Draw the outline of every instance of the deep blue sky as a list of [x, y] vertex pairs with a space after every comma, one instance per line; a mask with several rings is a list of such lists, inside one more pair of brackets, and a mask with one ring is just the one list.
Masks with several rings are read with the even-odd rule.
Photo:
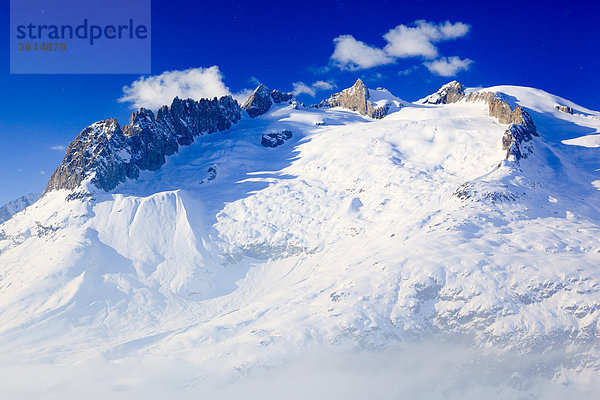
[[[456, 78], [468, 86], [485, 86], [509, 84], [537, 87], [569, 99], [592, 109], [600, 109], [600, 29], [598, 25], [599, 6], [593, 1], [502, 2], [398, 1], [294, 1], [286, 2], [153, 0], [152, 5], [152, 70], [154, 75], [169, 70], [218, 65], [225, 78], [225, 83], [233, 91], [254, 87], [256, 78], [273, 89], [292, 90], [292, 82], [312, 83], [317, 80], [332, 80], [340, 89], [349, 86], [360, 76], [371, 87], [383, 86], [405, 100], [415, 100], [434, 91], [452, 78], [435, 76], [421, 65], [422, 59], [404, 59], [394, 64], [356, 71], [347, 71], [331, 68], [325, 73], [314, 72], [329, 64], [334, 49], [333, 38], [348, 33], [358, 40], [380, 47], [386, 45], [382, 35], [399, 24], [408, 25], [419, 19], [435, 22], [460, 21], [472, 26], [467, 37], [438, 44], [439, 51], [443, 55], [473, 59], [470, 69], [459, 73]], [[138, 75], [9, 75], [9, 1], [3, 0], [0, 21], [6, 35], [0, 44], [4, 60], [0, 65], [0, 165], [0, 204], [27, 192], [42, 191], [50, 175], [63, 158], [64, 151], [52, 150], [51, 146], [67, 146], [84, 127], [95, 121], [114, 115], [122, 124], [128, 122], [130, 112], [128, 105], [116, 101], [122, 94], [122, 87], [137, 79]], [[305, 95], [302, 100], [309, 103], [327, 97], [330, 93], [324, 91], [311, 98]], [[415, 70], [406, 76], [397, 73], [414, 66]]]

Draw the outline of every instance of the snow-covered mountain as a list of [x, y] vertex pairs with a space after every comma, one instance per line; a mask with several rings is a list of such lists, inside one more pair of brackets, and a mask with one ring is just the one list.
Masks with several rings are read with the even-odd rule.
[[6, 204], [0, 207], [0, 224], [10, 219], [14, 215], [32, 204], [40, 198], [40, 193], [29, 193], [9, 202]]
[[[228, 97], [217, 100], [176, 100], [156, 114], [141, 109], [124, 128], [111, 119], [91, 125], [74, 140], [40, 200], [0, 226], [0, 349], [6, 360], [37, 360], [50, 365], [85, 362], [99, 357], [119, 363], [152, 359], [184, 360], [193, 371], [216, 370], [248, 374], [258, 368], [279, 364], [311, 349], [390, 350], [421, 341], [459, 341], [473, 352], [520, 360], [495, 371], [494, 385], [525, 394], [530, 376], [567, 385], [584, 380], [598, 382], [600, 323], [600, 156], [600, 114], [540, 90], [508, 85], [470, 91], [455, 81], [417, 103], [407, 103], [385, 90], [370, 90], [361, 82], [315, 107], [303, 107], [290, 95], [260, 86], [242, 108]], [[443, 392], [448, 399], [464, 395], [466, 388], [460, 385]], [[194, 378], [182, 387], [195, 387]]]

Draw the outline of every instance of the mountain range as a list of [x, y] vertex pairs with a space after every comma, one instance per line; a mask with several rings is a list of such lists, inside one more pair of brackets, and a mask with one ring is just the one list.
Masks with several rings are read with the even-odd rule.
[[[486, 376], [486, 383], [521, 398], [536, 397], [529, 382], [539, 379], [564, 387], [580, 387], [581, 382], [599, 382], [600, 294], [600, 156], [600, 114], [542, 90], [513, 86], [467, 88], [455, 80], [417, 102], [407, 102], [383, 89], [370, 89], [360, 79], [352, 86], [311, 107], [300, 103], [293, 95], [260, 85], [242, 106], [229, 96], [218, 99], [177, 99], [155, 112], [141, 108], [126, 126], [111, 118], [88, 126], [73, 140], [38, 201], [34, 195], [0, 210], [0, 265], [0, 348], [6, 359], [55, 365], [82, 364], [98, 358], [116, 363], [157, 359], [184, 360], [192, 371], [221, 370], [239, 378], [313, 350], [349, 349], [353, 352], [384, 352], [423, 342], [457, 343], [475, 354], [518, 359]], [[469, 387], [446, 385], [440, 384], [440, 398], [466, 398]], [[181, 391], [198, 388], [197, 371]]]

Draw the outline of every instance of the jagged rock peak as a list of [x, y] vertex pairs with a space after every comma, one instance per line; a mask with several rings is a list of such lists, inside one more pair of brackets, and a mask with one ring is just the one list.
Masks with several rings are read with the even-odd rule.
[[349, 88], [344, 90], [343, 92], [346, 91], [352, 94], [356, 94], [358, 96], [362, 96], [366, 99], [369, 99], [370, 96], [368, 87], [366, 85], [359, 77], [352, 87]]
[[260, 84], [242, 106], [247, 112], [250, 117], [254, 118], [264, 114], [268, 111], [273, 103], [279, 103], [291, 101], [294, 97], [292, 93], [288, 92], [287, 93], [277, 90], [270, 91], [269, 88], [262, 84]]
[[378, 119], [383, 118], [388, 113], [388, 107], [378, 107], [369, 101], [370, 95], [369, 89], [359, 77], [352, 87], [343, 90], [339, 93], [333, 94], [329, 99], [325, 100], [318, 105], [320, 107], [341, 107], [356, 111], [363, 115]]
[[241, 107], [246, 110], [249, 116], [253, 118], [262, 115], [268, 111], [272, 104], [272, 100], [270, 92], [268, 88], [264, 85], [260, 84], [254, 91], [247, 100]]
[[271, 92], [271, 96], [275, 104], [276, 103], [280, 103], [287, 102], [291, 101], [294, 97], [293, 93], [289, 92], [283, 92], [278, 90], [274, 90]]
[[430, 95], [418, 101], [418, 103], [423, 104], [444, 104], [453, 103], [462, 100], [465, 96], [464, 88], [462, 84], [458, 81], [454, 80], [442, 86], [437, 92]]
[[228, 129], [241, 118], [241, 107], [231, 96], [225, 96], [219, 99], [183, 100], [175, 98], [170, 107], [164, 106], [160, 108], [155, 116], [152, 111], [142, 108], [132, 115], [131, 123], [121, 128], [114, 118], [97, 122], [84, 129], [69, 146], [65, 158], [51, 176], [44, 193], [59, 189], [74, 189], [80, 186], [83, 181], [89, 178], [94, 186], [105, 191], [111, 190], [127, 179], [138, 179], [140, 170], [158, 170], [165, 162], [165, 158], [178, 151], [179, 147], [190, 145], [196, 136]]

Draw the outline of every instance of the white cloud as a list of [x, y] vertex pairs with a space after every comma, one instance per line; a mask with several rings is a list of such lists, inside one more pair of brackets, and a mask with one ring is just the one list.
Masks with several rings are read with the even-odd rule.
[[44, 170], [40, 170], [39, 173], [41, 175], [45, 175], [46, 173], [46, 171]]
[[335, 84], [329, 81], [324, 81], [320, 80], [315, 82], [312, 84], [312, 87], [317, 89], [318, 90], [330, 90], [335, 88], [336, 86]]
[[62, 151], [66, 150], [66, 147], [63, 145], [56, 145], [54, 146], [50, 146], [50, 149], [53, 150], [58, 151]]
[[315, 96], [316, 92], [316, 90], [306, 84], [302, 82], [294, 82], [293, 85], [293, 94], [296, 95], [303, 94], [307, 94], [311, 96]]
[[[136, 109], [142, 107], [155, 110], [164, 105], [169, 105], [175, 97], [185, 99], [190, 98], [194, 99], [219, 97], [232, 94], [223, 81], [223, 76], [217, 66], [206, 68], [195, 68], [184, 70], [167, 71], [155, 76], [141, 77], [128, 86], [123, 86], [123, 95], [118, 101], [123, 102], [131, 102], [130, 108]], [[243, 97], [245, 90], [235, 95]]]
[[412, 73], [418, 69], [419, 67], [418, 65], [414, 65], [406, 69], [398, 71], [398, 75], [401, 76], [406, 76]]
[[445, 40], [449, 40], [458, 38], [462, 37], [466, 35], [470, 29], [470, 26], [461, 22], [457, 22], [453, 24], [448, 21], [446, 21], [443, 25], [439, 25], [439, 28]]
[[472, 62], [472, 60], [468, 59], [461, 59], [455, 56], [451, 57], [441, 58], [437, 60], [430, 62], [423, 63], [429, 70], [431, 72], [441, 76], [448, 77], [456, 75], [459, 71], [463, 70], [467, 70]]
[[306, 83], [302, 82], [293, 82], [293, 94], [296, 95], [303, 94], [307, 94], [314, 98], [318, 90], [329, 90], [335, 88], [336, 86], [333, 82], [320, 80], [315, 82], [311, 85], [307, 85]]
[[343, 69], [353, 70], [370, 68], [376, 66], [393, 63], [394, 59], [386, 54], [383, 50], [366, 44], [364, 42], [358, 41], [351, 35], [342, 35], [334, 38], [335, 49], [331, 58], [337, 66]]
[[467, 34], [470, 27], [462, 22], [451, 23], [448, 21], [442, 24], [436, 24], [422, 20], [415, 21], [415, 26], [398, 25], [383, 36], [388, 43], [384, 49], [388, 55], [401, 58], [421, 56], [427, 58], [435, 58], [438, 54], [438, 48], [432, 43], [459, 38]]
[[437, 24], [423, 20], [419, 20], [410, 26], [404, 25], [399, 25], [387, 32], [383, 37], [387, 43], [382, 49], [357, 40], [351, 35], [338, 36], [334, 40], [335, 49], [331, 59], [335, 65], [342, 69], [354, 70], [371, 68], [377, 66], [393, 63], [399, 58], [420, 57], [428, 59], [435, 59], [440, 53], [435, 43], [456, 39], [464, 36], [468, 33], [470, 26], [461, 22], [452, 23], [448, 21]]
[[419, 28], [410, 28], [403, 25], [399, 25], [384, 35], [388, 43], [384, 48], [387, 53], [395, 57], [402, 58], [420, 56], [431, 58], [437, 56], [438, 52], [437, 48], [432, 44], [432, 40], [430, 35], [435, 32], [428, 32]]

